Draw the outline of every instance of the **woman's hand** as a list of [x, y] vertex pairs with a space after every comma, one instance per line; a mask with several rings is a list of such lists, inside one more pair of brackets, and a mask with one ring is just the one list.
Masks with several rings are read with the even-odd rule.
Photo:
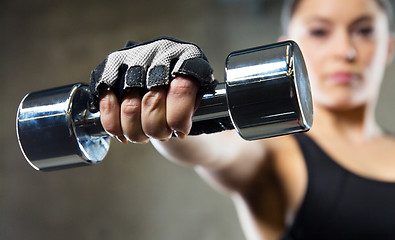
[[100, 110], [102, 125], [107, 132], [125, 144], [128, 141], [139, 143], [145, 143], [151, 138], [166, 141], [174, 134], [180, 138], [187, 136], [192, 126], [192, 116], [199, 102], [198, 92], [201, 88], [205, 88], [213, 83], [212, 70], [205, 56], [199, 47], [193, 44], [170, 38], [161, 38], [133, 45], [112, 53], [97, 67], [93, 71], [91, 75], [91, 89], [93, 106]]
[[185, 137], [190, 131], [192, 124], [192, 116], [197, 106], [197, 93], [199, 89], [199, 82], [191, 77], [179, 76], [171, 81], [169, 87], [163, 86], [154, 87], [149, 91], [143, 95], [140, 89], [136, 88], [130, 88], [125, 92], [120, 105], [114, 91], [108, 90], [101, 93], [100, 104], [101, 121], [105, 130], [123, 143], [129, 141], [137, 143], [145, 143], [151, 138], [166, 141], [171, 137], [173, 132], [180, 138]]

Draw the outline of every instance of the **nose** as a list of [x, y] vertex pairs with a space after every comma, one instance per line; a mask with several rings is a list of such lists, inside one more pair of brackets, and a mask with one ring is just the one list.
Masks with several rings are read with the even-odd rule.
[[353, 43], [351, 34], [346, 30], [341, 30], [343, 31], [337, 31], [339, 32], [335, 35], [333, 47], [333, 51], [336, 57], [337, 58], [344, 61], [351, 62], [355, 61], [355, 60], [357, 56], [357, 52], [354, 43]]

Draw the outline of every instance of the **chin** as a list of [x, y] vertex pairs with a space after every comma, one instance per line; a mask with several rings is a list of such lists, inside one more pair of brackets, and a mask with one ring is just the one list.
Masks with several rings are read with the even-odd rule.
[[343, 104], [344, 105], [338, 105], [328, 106], [329, 109], [333, 111], [341, 112], [345, 112], [357, 109], [363, 106], [364, 105], [357, 105], [351, 104], [347, 105]]
[[366, 106], [366, 102], [364, 101], [357, 101], [349, 99], [331, 99], [331, 101], [322, 102], [318, 102], [316, 103], [322, 107], [329, 109], [333, 111], [349, 111], [353, 110]]
[[366, 106], [369, 101], [368, 97], [366, 93], [362, 93], [359, 91], [352, 91], [348, 88], [339, 88], [334, 91], [326, 91], [328, 92], [320, 91], [314, 98], [314, 102], [318, 105], [334, 111], [349, 111], [355, 109], [357, 109], [361, 107]]

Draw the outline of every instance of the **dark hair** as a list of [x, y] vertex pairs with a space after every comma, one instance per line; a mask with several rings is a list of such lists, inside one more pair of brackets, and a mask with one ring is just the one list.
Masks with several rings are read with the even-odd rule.
[[[283, 34], [286, 34], [289, 23], [298, 5], [301, 1], [302, 0], [284, 0], [284, 1], [281, 14], [281, 21]], [[387, 16], [389, 23], [390, 27], [392, 27], [393, 23], [393, 10], [392, 5], [389, 0], [375, 0], [377, 3], [385, 13]]]

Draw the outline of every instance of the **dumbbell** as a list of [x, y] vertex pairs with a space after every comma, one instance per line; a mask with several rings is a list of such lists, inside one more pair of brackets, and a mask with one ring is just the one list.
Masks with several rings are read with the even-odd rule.
[[[302, 54], [297, 44], [292, 41], [287, 41], [233, 52], [228, 55], [225, 66], [225, 82], [217, 85], [215, 90], [204, 95], [198, 108], [193, 116], [193, 124], [204, 123], [209, 120], [227, 119], [244, 140], [253, 140], [306, 131], [311, 128], [313, 117], [312, 101], [308, 76]], [[89, 111], [88, 103], [90, 98], [90, 93], [88, 85], [81, 83], [35, 92], [26, 95], [22, 100], [18, 109], [16, 121], [17, 138], [24, 156], [31, 166], [37, 170], [46, 171], [97, 164], [103, 160], [110, 147], [110, 137], [103, 128], [100, 122], [100, 112], [93, 113]]]

